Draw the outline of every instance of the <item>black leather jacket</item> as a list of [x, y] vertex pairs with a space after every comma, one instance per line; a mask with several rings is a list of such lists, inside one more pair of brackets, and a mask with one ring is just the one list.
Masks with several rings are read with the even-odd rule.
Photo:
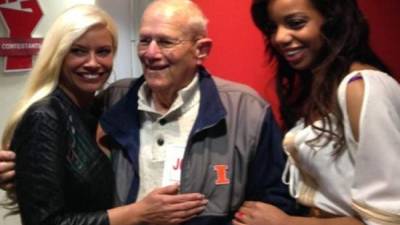
[[10, 148], [16, 150], [16, 192], [21, 214], [22, 224], [28, 225], [109, 225], [109, 220], [105, 209], [112, 207], [114, 179], [111, 162], [97, 147], [94, 137], [94, 131], [98, 118], [74, 105], [62, 90], [58, 89], [49, 96], [31, 106], [25, 114], [16, 131]]

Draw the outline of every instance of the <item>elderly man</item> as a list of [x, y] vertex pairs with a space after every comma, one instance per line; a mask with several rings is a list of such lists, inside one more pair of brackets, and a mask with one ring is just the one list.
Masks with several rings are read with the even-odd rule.
[[[279, 130], [273, 118], [269, 105], [250, 88], [212, 76], [202, 66], [203, 61], [208, 55], [212, 46], [212, 41], [207, 35], [206, 25], [207, 21], [200, 9], [191, 0], [156, 0], [149, 5], [142, 18], [139, 36], [138, 55], [142, 63], [144, 75], [138, 79], [117, 81], [101, 95], [105, 106], [111, 105], [102, 116], [98, 133], [99, 144], [111, 150], [116, 176], [116, 205], [134, 203], [134, 223], [155, 224], [229, 224], [235, 212], [245, 200], [256, 200], [271, 203], [290, 213], [294, 212], [295, 204], [288, 194], [287, 189], [280, 181], [285, 159], [281, 147], [281, 139]], [[206, 201], [188, 193], [201, 193], [208, 201], [204, 207]]]

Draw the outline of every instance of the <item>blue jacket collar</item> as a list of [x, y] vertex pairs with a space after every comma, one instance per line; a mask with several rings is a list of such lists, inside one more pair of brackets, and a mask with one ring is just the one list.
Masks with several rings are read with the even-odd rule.
[[[105, 132], [113, 138], [123, 149], [128, 156], [136, 171], [138, 168], [138, 154], [140, 142], [139, 143], [140, 120], [138, 108], [138, 92], [140, 87], [144, 82], [144, 76], [136, 79], [126, 95], [106, 112], [101, 116], [100, 122]], [[222, 103], [215, 83], [210, 74], [206, 71], [204, 67], [200, 66], [199, 69], [200, 105], [199, 112], [193, 128], [191, 132], [191, 136], [200, 131], [214, 125], [224, 118], [226, 114], [226, 111]]]
[[191, 136], [199, 131], [207, 128], [214, 125], [224, 118], [225, 118], [226, 112], [219, 95], [219, 93], [216, 85], [210, 74], [208, 73], [204, 67], [200, 66], [199, 69], [199, 74], [200, 100], [200, 106], [198, 115], [192, 130], [191, 132]]

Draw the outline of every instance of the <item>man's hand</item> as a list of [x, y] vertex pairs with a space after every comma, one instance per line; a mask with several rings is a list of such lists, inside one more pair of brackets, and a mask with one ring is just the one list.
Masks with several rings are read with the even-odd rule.
[[135, 204], [135, 207], [138, 213], [140, 219], [140, 223], [157, 225], [178, 224], [190, 219], [202, 212], [208, 202], [203, 195], [199, 193], [177, 194], [179, 186], [175, 184], [164, 187], [155, 189], [140, 201]]
[[0, 188], [4, 190], [10, 190], [14, 185], [13, 180], [15, 176], [15, 169], [14, 171], [15, 165], [15, 154], [13, 151], [5, 150], [0, 150]]

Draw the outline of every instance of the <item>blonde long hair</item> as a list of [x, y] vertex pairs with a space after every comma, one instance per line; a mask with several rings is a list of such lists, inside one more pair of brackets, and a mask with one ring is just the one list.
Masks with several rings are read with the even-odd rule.
[[77, 5], [68, 9], [57, 18], [49, 30], [43, 42], [35, 64], [28, 78], [25, 89], [20, 100], [17, 104], [16, 109], [7, 122], [2, 138], [2, 149], [6, 149], [12, 138], [15, 130], [19, 122], [26, 111], [31, 105], [45, 97], [53, 91], [58, 85], [62, 63], [72, 44], [86, 32], [90, 29], [96, 26], [104, 26], [112, 35], [114, 49], [116, 50], [117, 46], [117, 28], [112, 18], [105, 12], [99, 8], [93, 5]]
[[[85, 33], [90, 29], [94, 27], [105, 27], [110, 33], [112, 37], [114, 50], [116, 50], [118, 38], [116, 25], [111, 17], [104, 11], [94, 5], [76, 5], [66, 10], [55, 20], [44, 39], [36, 61], [32, 70], [27, 80], [26, 86], [21, 98], [18, 102], [14, 111], [11, 115], [7, 122], [3, 133], [1, 145], [2, 149], [7, 149], [13, 137], [16, 128], [27, 110], [31, 105], [49, 95], [57, 86], [59, 82], [60, 73], [63, 62], [66, 55], [69, 51], [72, 44]], [[8, 205], [11, 206], [15, 204], [15, 198], [12, 190], [7, 194], [11, 201]]]

